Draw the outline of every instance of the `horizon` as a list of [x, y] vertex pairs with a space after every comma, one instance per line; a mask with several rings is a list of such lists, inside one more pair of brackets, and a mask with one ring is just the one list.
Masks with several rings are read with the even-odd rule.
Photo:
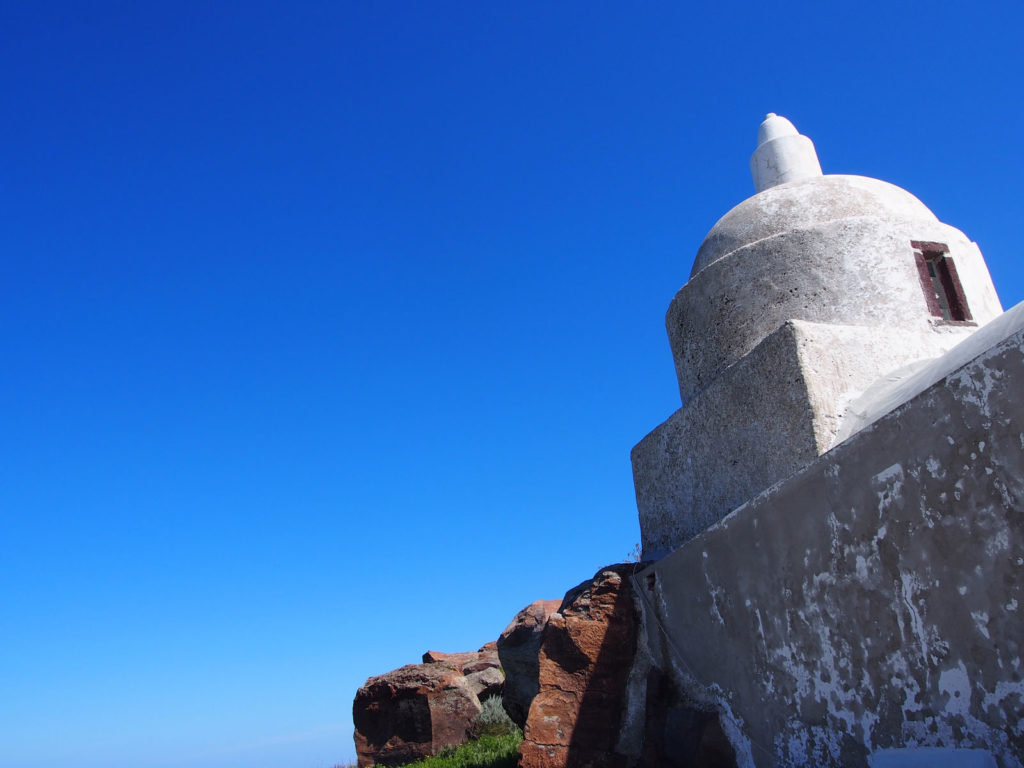
[[605, 565], [625, 560], [640, 539], [628, 451], [680, 406], [663, 316], [709, 229], [754, 190], [748, 164], [765, 113], [782, 114], [814, 142], [824, 173], [866, 175], [901, 186], [980, 246], [1005, 310], [1024, 300], [1024, 276], [1017, 238], [1024, 127], [1016, 37], [1024, 11], [1009, 3], [985, 13], [878, 3], [786, 13], [749, 2], [734, 9], [526, 3], [511, 7], [350, 3], [106, 3], [87, 6], [54, 2], [1, 6], [5, 146], [2, 377], [7, 423], [3, 445], [0, 671], [8, 690], [0, 709], [0, 768], [290, 767], [324, 768], [353, 761], [351, 700], [366, 678], [417, 661], [426, 650], [471, 651], [496, 638], [518, 610], [537, 599], [557, 599]]

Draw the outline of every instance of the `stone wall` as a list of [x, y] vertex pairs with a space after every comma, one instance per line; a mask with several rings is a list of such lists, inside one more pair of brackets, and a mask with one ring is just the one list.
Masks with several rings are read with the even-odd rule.
[[942, 355], [964, 338], [964, 328], [952, 328], [950, 333], [918, 333], [884, 327], [840, 326], [795, 320], [786, 322], [633, 448], [631, 456], [644, 555], [650, 559], [660, 558], [714, 523], [759, 492], [800, 469], [832, 447], [848, 403], [886, 373], [912, 360], [925, 360]]
[[1024, 766], [1024, 339], [1020, 320], [1003, 339], [792, 476], [748, 502], [726, 518], [635, 577], [645, 615], [642, 654], [669, 676], [685, 697], [717, 710], [742, 766], [864, 766], [873, 750], [919, 745], [989, 749], [1003, 768]]

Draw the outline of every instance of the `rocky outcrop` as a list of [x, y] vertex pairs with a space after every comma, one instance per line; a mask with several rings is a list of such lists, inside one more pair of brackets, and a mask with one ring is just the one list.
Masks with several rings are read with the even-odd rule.
[[624, 713], [627, 681], [636, 649], [639, 618], [633, 602], [628, 576], [633, 571], [633, 565], [619, 565], [602, 569], [595, 576], [567, 593], [558, 611], [550, 616], [543, 631], [538, 660], [538, 691], [530, 706], [520, 752], [520, 768], [560, 768], [564, 766], [586, 766], [590, 768], [624, 768], [629, 760], [615, 751]]
[[539, 654], [543, 631], [551, 615], [559, 609], [561, 600], [538, 600], [521, 610], [502, 633], [497, 642], [497, 648], [502, 668], [505, 674], [505, 683], [503, 701], [504, 708], [514, 722], [521, 727], [525, 726], [530, 705], [539, 690]]
[[475, 716], [481, 711], [481, 699], [502, 694], [503, 680], [495, 644], [491, 642], [476, 652], [449, 654], [429, 650], [423, 657], [424, 663], [405, 666], [391, 672], [371, 678], [358, 690], [353, 705], [354, 735], [360, 768], [378, 765], [398, 765], [437, 753], [443, 748], [464, 743], [467, 739]]
[[495, 642], [490, 642], [475, 652], [447, 653], [435, 651], [428, 651], [422, 656], [424, 664], [439, 664], [459, 673], [465, 677], [466, 683], [480, 701], [493, 696], [502, 696], [505, 683], [505, 679], [499, 659]]
[[650, 602], [632, 590], [654, 588], [648, 581], [634, 586], [632, 574], [644, 565], [622, 564], [601, 569], [596, 575], [568, 592], [562, 601], [536, 601], [519, 612], [497, 640], [472, 653], [425, 652], [422, 664], [409, 665], [370, 679], [358, 690], [353, 707], [356, 746], [360, 768], [401, 765], [468, 741], [483, 699], [503, 692], [506, 711], [524, 727], [518, 768], [736, 768], [737, 761], [717, 712], [691, 699], [661, 667], [663, 652], [652, 654], [651, 638], [642, 625], [640, 606]]

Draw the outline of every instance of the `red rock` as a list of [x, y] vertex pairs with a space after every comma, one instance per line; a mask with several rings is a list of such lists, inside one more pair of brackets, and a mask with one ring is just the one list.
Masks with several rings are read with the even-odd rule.
[[561, 600], [538, 600], [519, 611], [497, 640], [496, 647], [505, 676], [503, 706], [511, 718], [521, 727], [525, 725], [530, 705], [539, 688], [539, 652], [543, 630], [551, 616], [557, 611], [561, 604]]
[[467, 740], [473, 719], [481, 710], [481, 698], [502, 694], [503, 682], [496, 648], [492, 642], [477, 652], [451, 654], [431, 651], [424, 654], [425, 663], [405, 666], [386, 674], [370, 678], [357, 692], [353, 705], [354, 737], [360, 768], [378, 765], [398, 765], [435, 754], [445, 747], [459, 745]]
[[495, 696], [501, 696], [504, 688], [505, 679], [499, 667], [495, 666], [481, 669], [465, 675], [465, 682], [482, 703], [485, 699]]
[[448, 653], [436, 651], [428, 651], [422, 655], [423, 664], [435, 663], [445, 665], [464, 674], [468, 674], [488, 668], [498, 668], [500, 664], [496, 644], [492, 641], [475, 652], [468, 652]]
[[624, 768], [628, 758], [615, 752], [623, 714], [627, 679], [634, 657], [639, 623], [627, 577], [633, 566], [621, 565], [603, 569], [591, 579], [567, 593], [558, 612], [550, 616], [543, 631], [538, 658], [538, 691], [530, 706], [520, 753], [520, 768]]

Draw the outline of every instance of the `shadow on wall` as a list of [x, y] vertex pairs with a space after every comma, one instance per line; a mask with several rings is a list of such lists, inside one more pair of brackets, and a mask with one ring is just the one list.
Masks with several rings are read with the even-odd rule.
[[655, 768], [735, 768], [736, 760], [715, 713], [702, 711], [683, 699], [669, 677], [654, 668], [646, 675], [646, 693], [630, 697], [628, 689], [641, 627], [629, 577], [635, 568], [631, 563], [604, 568], [587, 581], [567, 593], [558, 612], [551, 616], [544, 631], [539, 654], [539, 690], [530, 707], [521, 748], [520, 768], [632, 768], [636, 766]]
[[670, 768], [737, 768], [735, 753], [723, 731], [718, 713], [701, 710], [684, 699], [671, 679], [659, 669], [652, 668], [647, 677], [643, 750], [639, 765], [648, 768], [663, 766]]

